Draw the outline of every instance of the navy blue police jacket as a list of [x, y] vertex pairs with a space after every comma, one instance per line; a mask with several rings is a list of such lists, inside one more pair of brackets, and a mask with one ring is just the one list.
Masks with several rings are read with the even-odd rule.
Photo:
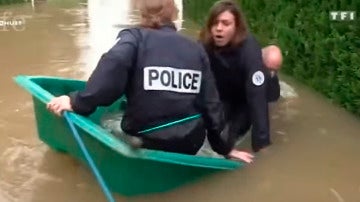
[[[120, 32], [116, 44], [107, 52], [103, 54], [87, 83], [85, 90], [70, 94], [72, 108], [77, 114], [89, 115], [99, 106], [106, 106], [111, 104], [123, 95], [127, 96], [127, 105], [121, 126], [124, 131], [130, 135], [141, 136], [148, 148], [195, 154], [202, 145], [206, 134], [205, 129], [206, 127], [211, 146], [217, 153], [227, 155], [233, 147], [219, 135], [224, 126], [224, 114], [206, 52], [201, 45], [177, 33], [174, 25], [165, 25], [159, 29], [135, 28], [127, 29]], [[180, 124], [146, 134], [142, 134], [138, 132], [191, 116], [201, 114], [201, 118], [189, 121], [184, 124]]]
[[[209, 56], [211, 67], [215, 77], [221, 100], [230, 107], [227, 117], [232, 117], [231, 113], [243, 113], [242, 118], [238, 121], [247, 123], [234, 123], [246, 126], [240, 126], [239, 132], [243, 133], [252, 126], [252, 145], [254, 152], [272, 143], [270, 142], [269, 122], [268, 101], [274, 101], [278, 99], [280, 95], [280, 91], [279, 82], [277, 76], [270, 78], [270, 72], [263, 66], [261, 47], [253, 36], [250, 33], [245, 40], [237, 47], [226, 47], [218, 49], [214, 47], [206, 49]], [[236, 138], [230, 138], [233, 142], [235, 145]]]

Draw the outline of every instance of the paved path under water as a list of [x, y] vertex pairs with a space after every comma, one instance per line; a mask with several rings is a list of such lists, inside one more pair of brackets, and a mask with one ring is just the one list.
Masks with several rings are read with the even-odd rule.
[[[19, 74], [33, 74], [59, 76], [86, 79], [94, 68], [101, 54], [111, 46], [119, 29], [129, 26], [133, 17], [129, 9], [129, 1], [121, 0], [89, 0], [88, 4], [82, 4], [75, 1], [40, 1], [33, 6], [29, 4], [0, 7], [0, 19], [6, 12], [9, 19], [21, 20], [25, 24], [15, 27], [7, 27], [7, 31], [0, 27], [0, 138], [0, 202], [76, 202], [81, 201], [94, 202], [105, 201], [103, 194], [89, 170], [67, 155], [56, 153], [38, 140], [30, 95], [12, 82], [12, 77]], [[215, 175], [197, 183], [167, 193], [129, 199], [117, 196], [119, 201], [232, 201], [255, 202], [259, 201], [276, 202], [282, 201], [351, 202], [360, 201], [360, 131], [360, 120], [331, 103], [316, 93], [282, 75], [282, 89], [283, 99], [271, 106], [271, 122], [273, 145], [265, 152], [258, 154], [255, 163], [237, 171]], [[185, 21], [183, 25], [184, 33], [196, 33], [190, 23]], [[178, 27], [182, 26], [179, 20]]]

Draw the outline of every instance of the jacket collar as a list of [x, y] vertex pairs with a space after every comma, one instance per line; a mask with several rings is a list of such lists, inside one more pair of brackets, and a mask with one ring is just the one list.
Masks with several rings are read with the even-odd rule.
[[177, 30], [175, 24], [173, 23], [169, 23], [162, 25], [159, 29], [159, 30], [168, 31], [176, 31]]

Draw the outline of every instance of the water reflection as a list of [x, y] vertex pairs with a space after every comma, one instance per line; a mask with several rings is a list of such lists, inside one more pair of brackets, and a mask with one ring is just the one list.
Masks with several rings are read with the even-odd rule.
[[[99, 0], [89, 0], [87, 4], [87, 12], [89, 27], [83, 34], [77, 35], [79, 47], [87, 46], [82, 49], [82, 54], [79, 59], [79, 64], [80, 62], [84, 73], [82, 78], [84, 79], [88, 78], [94, 68], [95, 68], [98, 61], [102, 54], [112, 47], [115, 41], [116, 37], [120, 30], [134, 26], [138, 23], [138, 18], [136, 10], [132, 10], [134, 6], [131, 1], [121, 1]], [[175, 0], [176, 3], [179, 9], [179, 18], [175, 23], [179, 31], [182, 27], [183, 17], [182, 4], [182, 0]]]
[[87, 46], [81, 50], [83, 50], [82, 54], [79, 59], [83, 70], [85, 74], [82, 78], [87, 78], [95, 67], [101, 55], [109, 49], [113, 44], [119, 31], [124, 27], [129, 26], [133, 23], [129, 20], [129, 15], [131, 14], [130, 5], [130, 1], [120, 1], [98, 0], [89, 0], [87, 6], [87, 14], [88, 29], [83, 34], [77, 35], [78, 41], [78, 45], [81, 47]]

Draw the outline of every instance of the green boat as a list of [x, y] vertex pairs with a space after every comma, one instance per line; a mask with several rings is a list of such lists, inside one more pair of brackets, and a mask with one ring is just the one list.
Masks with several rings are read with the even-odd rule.
[[[125, 98], [121, 98], [117, 102], [110, 106], [106, 107], [100, 107], [93, 114], [88, 117], [81, 116], [74, 113], [68, 113], [68, 116], [75, 126], [89, 153], [110, 190], [124, 196], [133, 196], [154, 193], [158, 193], [165, 192], [186, 184], [194, 182], [212, 174], [236, 169], [242, 166], [243, 163], [222, 158], [189, 155], [160, 151], [144, 149], [135, 149], [124, 141], [118, 138], [104, 128], [100, 126], [101, 117], [105, 114], [119, 111], [119, 109], [123, 111], [126, 106]], [[47, 144], [51, 148], [57, 151], [65, 152], [78, 159], [89, 166], [74, 137], [71, 129], [64, 118], [55, 116], [46, 109], [46, 103], [55, 96], [66, 94], [72, 91], [84, 89], [86, 82], [84, 81], [58, 77], [38, 76], [30, 76], [20, 75], [14, 78], [16, 83], [29, 92], [32, 96], [38, 134], [40, 139]]]

